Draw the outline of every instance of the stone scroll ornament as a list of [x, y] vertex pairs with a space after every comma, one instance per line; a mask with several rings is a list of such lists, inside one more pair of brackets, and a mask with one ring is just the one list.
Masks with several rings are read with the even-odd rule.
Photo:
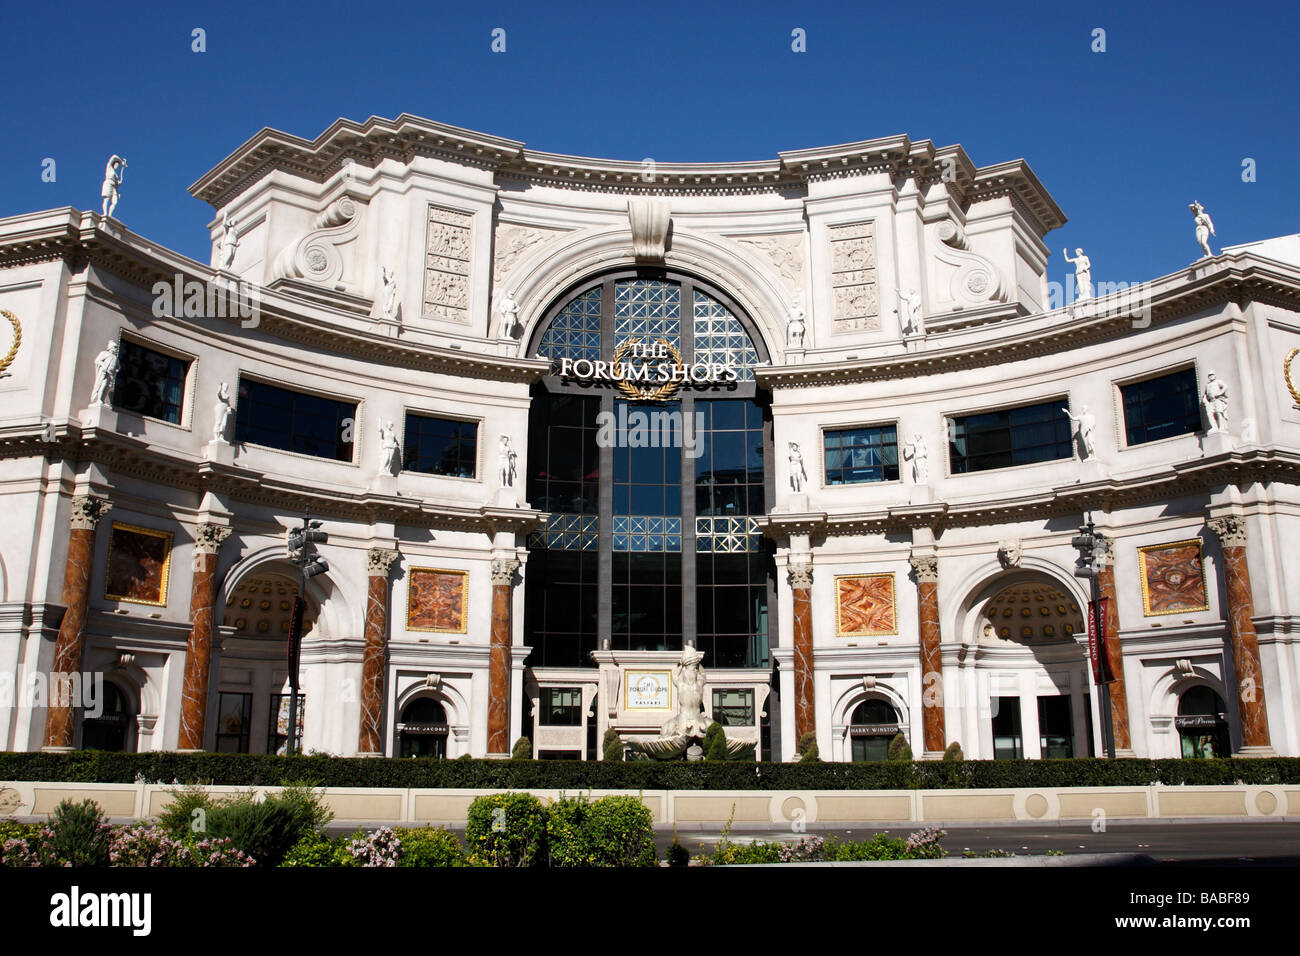
[[359, 228], [358, 204], [345, 195], [332, 203], [316, 218], [307, 234], [281, 251], [275, 259], [272, 274], [275, 279], [302, 279], [313, 283], [335, 285], [341, 282], [344, 274], [344, 261], [340, 247], [355, 239]]
[[990, 303], [1006, 301], [1001, 273], [989, 259], [970, 251], [964, 232], [955, 220], [947, 219], [930, 226], [934, 237], [940, 241], [932, 246], [935, 260], [947, 269], [946, 291], [954, 309], [980, 306]]
[[11, 325], [13, 332], [13, 342], [0, 361], [0, 378], [9, 373], [5, 372], [15, 359], [22, 342], [22, 328], [18, 319], [12, 312], [5, 310], [0, 313]]

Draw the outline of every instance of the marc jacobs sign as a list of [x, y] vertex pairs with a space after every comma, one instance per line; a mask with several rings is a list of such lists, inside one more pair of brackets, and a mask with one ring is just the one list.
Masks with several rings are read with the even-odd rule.
[[637, 400], [658, 401], [667, 398], [683, 384], [706, 385], [733, 383], [740, 379], [736, 367], [729, 363], [702, 363], [684, 364], [680, 351], [665, 338], [660, 337], [651, 342], [638, 338], [629, 338], [618, 346], [611, 361], [563, 358], [559, 359], [559, 374], [562, 379], [577, 381], [607, 381], [615, 383], [629, 397]]

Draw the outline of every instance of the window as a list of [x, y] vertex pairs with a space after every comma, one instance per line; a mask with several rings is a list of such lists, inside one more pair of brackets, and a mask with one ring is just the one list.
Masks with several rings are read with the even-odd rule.
[[997, 697], [993, 699], [994, 710], [992, 720], [994, 759], [1023, 759], [1023, 752], [1020, 713], [1020, 702], [1018, 697]]
[[755, 725], [754, 712], [754, 691], [750, 689], [715, 689], [712, 693], [712, 715], [714, 720], [724, 727], [742, 727], [751, 728]]
[[1069, 758], [1074, 756], [1073, 737], [1073, 722], [1071, 710], [1071, 697], [1062, 695], [1039, 697], [1037, 702], [1041, 753], [1042, 758]]
[[153, 350], [124, 338], [120, 341], [119, 367], [111, 403], [115, 409], [127, 411], [179, 425], [182, 419], [185, 387], [191, 362]]
[[342, 461], [351, 461], [353, 456], [352, 434], [356, 423], [357, 404], [289, 390], [257, 381], [240, 378], [236, 418], [236, 442], [256, 444], [291, 452]]
[[87, 750], [126, 751], [133, 717], [126, 696], [116, 684], [105, 680], [103, 684], [103, 699], [99, 718], [84, 718], [82, 730], [82, 748]]
[[1184, 758], [1203, 758], [1232, 756], [1228, 730], [1228, 724], [1223, 701], [1213, 689], [1203, 684], [1188, 689], [1180, 697], [1175, 724], [1180, 736], [1181, 754]]
[[1190, 367], [1170, 374], [1120, 387], [1126, 431], [1126, 443], [1130, 446], [1178, 435], [1198, 432], [1201, 426], [1199, 391], [1194, 368]]
[[837, 485], [899, 479], [896, 425], [824, 431], [824, 468], [826, 485]]
[[857, 762], [882, 761], [886, 759], [890, 743], [901, 730], [898, 715], [894, 708], [884, 700], [870, 699], [857, 704], [850, 718], [851, 760]]
[[475, 478], [477, 465], [477, 423], [408, 413], [406, 419], [403, 469], [407, 470], [452, 477]]
[[[267, 754], [283, 754], [288, 740], [289, 720], [291, 701], [291, 694], [271, 694], [268, 715]], [[296, 726], [297, 752], [301, 753], [306, 699], [304, 694], [300, 692], [297, 699]]]
[[581, 703], [582, 693], [580, 688], [542, 688], [540, 696], [540, 713], [539, 724], [543, 726], [581, 726], [583, 721]]
[[[768, 358], [734, 307], [693, 279], [640, 268], [611, 274], [574, 289], [550, 309], [538, 330], [531, 353], [552, 360], [552, 371], [531, 392], [527, 501], [548, 515], [545, 526], [529, 535], [529, 571], [525, 588], [525, 643], [532, 648], [530, 667], [592, 667], [590, 652], [603, 645], [612, 650], [679, 650], [689, 641], [704, 653], [709, 667], [763, 667], [768, 663], [768, 603], [774, 587], [771, 548], [757, 528], [770, 496], [770, 413], [754, 382], [753, 366]], [[684, 382], [668, 394], [633, 399], [638, 391], [607, 381], [561, 376], [564, 363], [628, 361], [628, 349], [640, 343], [661, 343], [688, 365], [730, 365], [736, 377]], [[603, 442], [596, 439], [612, 424], [612, 434]]]
[[237, 693], [221, 692], [218, 696], [218, 709], [215, 744], [216, 752], [237, 753], [248, 753], [250, 741], [252, 698], [251, 693]]
[[1066, 399], [1062, 398], [1040, 404], [952, 418], [949, 423], [950, 461], [952, 474], [965, 473], [1068, 458], [1074, 456], [1071, 424], [1065, 409]]
[[398, 754], [402, 757], [420, 757], [445, 758], [448, 732], [447, 716], [443, 704], [431, 698], [421, 697], [410, 702], [403, 709], [396, 729], [398, 733]]

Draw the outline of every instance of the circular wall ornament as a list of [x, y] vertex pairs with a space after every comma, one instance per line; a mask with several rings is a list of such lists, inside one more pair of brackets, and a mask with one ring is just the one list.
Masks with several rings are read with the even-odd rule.
[[21, 324], [14, 314], [6, 310], [0, 313], [11, 325], [13, 332], [13, 343], [0, 361], [0, 374], [4, 373], [14, 360], [21, 344], [22, 336]]
[[[1283, 361], [1283, 374], [1285, 383], [1293, 400], [1295, 409], [1300, 409], [1300, 392], [1293, 380], [1291, 373], [1291, 365], [1297, 354], [1300, 354], [1300, 348], [1293, 348], [1287, 354]], [[4, 368], [1, 364], [0, 368]]]

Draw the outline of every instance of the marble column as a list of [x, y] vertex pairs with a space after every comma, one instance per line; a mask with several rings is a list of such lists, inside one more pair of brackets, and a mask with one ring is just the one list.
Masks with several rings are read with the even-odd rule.
[[1233, 660], [1242, 739], [1241, 756], [1270, 756], [1274, 753], [1270, 740], [1263, 679], [1256, 631], [1253, 622], [1253, 598], [1246, 551], [1246, 526], [1243, 517], [1231, 515], [1208, 520], [1207, 526], [1221, 540], [1227, 600], [1228, 628], [1233, 650]]
[[1119, 616], [1113, 564], [1113, 543], [1108, 538], [1098, 535], [1099, 546], [1096, 552], [1100, 595], [1105, 601], [1105, 613], [1103, 624], [1107, 657], [1115, 679], [1109, 685], [1112, 727], [1116, 757], [1133, 757], [1123, 662], [1123, 650], [1119, 635]]
[[521, 563], [515, 559], [494, 559], [491, 566], [492, 596], [491, 637], [489, 665], [489, 697], [487, 751], [488, 755], [505, 755], [509, 753], [508, 730], [512, 632], [511, 621], [511, 605], [513, 576]]
[[372, 547], [368, 553], [368, 567], [369, 583], [364, 625], [364, 644], [362, 678], [359, 754], [380, 756], [384, 753], [383, 736], [383, 714], [388, 626], [389, 571], [399, 556], [397, 551]]
[[947, 746], [946, 733], [937, 583], [937, 558], [931, 555], [914, 557], [909, 560], [916, 576], [918, 592], [918, 623], [922, 680], [922, 732], [924, 753], [931, 756], [941, 755]]
[[211, 648], [214, 620], [219, 552], [221, 546], [231, 533], [230, 527], [201, 522], [196, 528], [190, 611], [191, 629], [187, 642], [183, 682], [179, 733], [177, 746], [180, 751], [201, 750], [204, 746], [208, 695], [211, 667]]
[[795, 735], [796, 747], [806, 733], [816, 733], [813, 655], [813, 633], [811, 607], [812, 566], [808, 562], [789, 565], [789, 579], [793, 593], [793, 654], [795, 701]]
[[48, 691], [48, 701], [44, 749], [60, 751], [73, 749], [75, 727], [74, 702], [68, 692], [70, 676], [81, 674], [84, 649], [84, 637], [91, 572], [93, 564], [95, 531], [100, 518], [111, 505], [107, 498], [81, 494], [73, 499], [70, 533], [66, 561], [62, 600], [65, 609], [56, 641]]

